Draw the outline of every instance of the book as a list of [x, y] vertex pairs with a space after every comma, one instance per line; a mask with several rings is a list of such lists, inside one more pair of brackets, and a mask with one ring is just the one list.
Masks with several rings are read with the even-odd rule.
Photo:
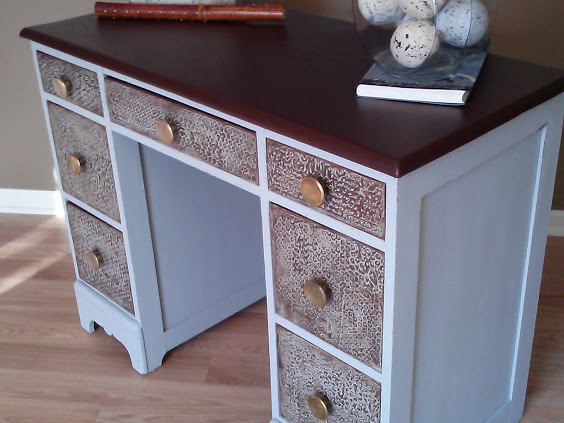
[[425, 77], [415, 76], [415, 72], [410, 74], [396, 75], [386, 72], [376, 63], [371, 67], [357, 87], [357, 96], [362, 97], [392, 100], [429, 103], [447, 105], [465, 105], [467, 100], [476, 81], [487, 55], [486, 50], [470, 54], [462, 55], [460, 63], [456, 71], [451, 74], [437, 78], [436, 74]]

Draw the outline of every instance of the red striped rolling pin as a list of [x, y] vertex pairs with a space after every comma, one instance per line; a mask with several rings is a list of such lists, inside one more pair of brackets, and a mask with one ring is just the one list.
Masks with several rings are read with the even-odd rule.
[[100, 2], [95, 2], [95, 15], [102, 18], [156, 19], [179, 20], [212, 21], [245, 21], [249, 20], [260, 21], [281, 21], [285, 19], [285, 10], [283, 6], [272, 5], [250, 5], [242, 6], [220, 5], [189, 5], [167, 4], [151, 4]]

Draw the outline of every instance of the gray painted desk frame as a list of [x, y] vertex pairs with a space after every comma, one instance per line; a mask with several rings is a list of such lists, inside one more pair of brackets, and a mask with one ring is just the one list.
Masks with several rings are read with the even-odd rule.
[[[77, 279], [75, 287], [82, 327], [92, 333], [95, 321], [127, 347], [134, 369], [143, 374], [160, 367], [164, 353], [266, 295], [268, 311], [273, 422], [288, 423], [280, 413], [276, 325], [284, 327], [381, 384], [381, 423], [431, 422], [446, 423], [451, 415], [463, 416], [457, 422], [513, 423], [519, 421], [523, 412], [552, 191], [555, 175], [564, 108], [563, 93], [466, 145], [398, 179], [302, 143], [150, 85], [33, 42], [33, 55], [37, 66], [36, 51], [41, 51], [98, 73], [105, 115], [97, 115], [40, 90], [48, 127], [47, 102], [55, 103], [106, 127], [122, 221], [115, 221], [61, 190], [64, 201], [70, 201], [124, 233], [136, 317]], [[158, 285], [142, 157], [149, 149], [258, 197], [263, 254], [257, 261], [264, 269], [264, 280], [252, 281], [225, 298], [220, 292], [201, 313], [165, 330]], [[275, 313], [269, 211], [272, 202], [385, 253], [383, 350], [381, 371], [375, 370]], [[130, 83], [256, 132], [259, 164], [259, 185], [253, 184], [109, 121], [104, 85], [106, 75]], [[266, 139], [268, 138], [386, 183], [386, 239], [381, 239], [270, 191], [267, 183]], [[491, 346], [475, 345], [486, 328], [493, 323], [500, 331]], [[455, 246], [460, 239], [480, 253], [462, 259]], [[467, 382], [467, 387], [453, 386], [445, 370], [449, 369]], [[506, 370], [496, 375], [493, 392], [487, 391], [489, 372], [500, 366]], [[455, 346], [448, 344], [444, 334], [463, 333]], [[512, 268], [507, 284], [490, 279], [503, 273]], [[460, 318], [446, 319], [438, 332], [436, 325], [446, 315], [458, 315], [457, 307], [461, 307]], [[448, 284], [458, 269], [464, 269], [460, 284]], [[456, 303], [461, 298], [480, 306], [476, 309]], [[466, 368], [457, 367], [462, 355], [472, 363]], [[485, 279], [481, 280], [471, 271], [477, 265]], [[492, 257], [493, 246], [503, 247]], [[441, 408], [436, 407], [435, 397], [441, 398]], [[504, 303], [501, 298], [509, 295], [513, 300]], [[500, 315], [511, 316], [500, 324]], [[489, 298], [498, 298], [499, 303], [491, 304]], [[516, 176], [518, 184], [507, 184]], [[461, 398], [464, 391], [472, 398]], [[474, 283], [475, 290], [465, 290]]]

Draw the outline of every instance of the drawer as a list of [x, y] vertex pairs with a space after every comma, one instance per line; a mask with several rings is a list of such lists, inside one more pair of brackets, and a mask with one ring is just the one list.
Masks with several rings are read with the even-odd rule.
[[275, 307], [278, 314], [373, 368], [380, 370], [382, 349], [384, 273], [385, 260], [384, 253], [271, 203], [270, 213]]
[[182, 104], [108, 77], [106, 83], [107, 98], [111, 121], [156, 140], [163, 142], [180, 151], [239, 177], [258, 184], [258, 166], [256, 133]]
[[134, 308], [123, 235], [120, 231], [105, 223], [71, 203], [67, 202], [67, 209], [70, 229], [76, 258], [76, 262], [80, 279], [119, 304], [134, 314]]
[[98, 77], [95, 72], [88, 70], [41, 52], [37, 52], [38, 63], [42, 86], [45, 92], [58, 96], [74, 104], [99, 115], [103, 115], [103, 110], [100, 89], [98, 81]]
[[105, 127], [53, 103], [48, 103], [48, 109], [61, 181], [63, 190], [115, 220], [120, 222], [120, 217], [112, 166]]
[[277, 325], [278, 364], [279, 368], [279, 395], [281, 415], [290, 423], [319, 423], [320, 419], [313, 416], [308, 404], [311, 395], [313, 404], [319, 403], [319, 398], [323, 399], [328, 406], [329, 413], [327, 423], [380, 423], [380, 405], [381, 387], [377, 382], [360, 372], [282, 327]]
[[270, 190], [295, 201], [315, 207], [319, 211], [378, 237], [385, 239], [385, 184], [337, 165], [271, 140], [267, 140], [268, 185]]

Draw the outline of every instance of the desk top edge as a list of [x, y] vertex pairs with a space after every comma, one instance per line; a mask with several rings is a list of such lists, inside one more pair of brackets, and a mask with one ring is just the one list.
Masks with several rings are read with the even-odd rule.
[[[370, 63], [350, 23], [290, 11], [285, 25], [247, 25], [138, 21], [100, 21], [92, 14], [58, 22], [25, 28], [20, 32], [22, 37], [179, 95], [267, 129], [353, 161], [394, 177], [400, 177], [466, 144], [528, 110], [564, 92], [564, 72], [490, 54], [469, 102], [465, 107], [439, 106], [357, 98], [353, 90]], [[153, 62], [174, 58], [181, 51], [187, 54], [177, 59], [180, 63], [196, 63], [194, 73], [183, 73], [182, 66], [161, 68]], [[226, 63], [225, 69], [236, 69], [238, 80], [216, 66], [221, 62]], [[217, 55], [208, 59], [194, 56], [207, 49]], [[249, 62], [249, 69], [257, 73], [255, 78], [244, 75], [245, 61]], [[269, 85], [278, 78], [286, 83], [285, 90]], [[226, 42], [239, 50], [235, 56], [223, 47]], [[338, 68], [322, 75], [313, 75], [330, 65]], [[292, 59], [299, 70], [280, 67]], [[161, 51], [154, 52], [165, 39], [172, 41]], [[325, 49], [327, 44], [336, 44], [333, 56]], [[108, 45], [107, 40], [117, 36], [120, 42]], [[139, 39], [138, 47], [131, 46], [130, 38]], [[213, 69], [212, 75], [201, 76], [204, 69]], [[327, 35], [328, 41], [319, 40], [319, 34]], [[335, 87], [334, 93], [327, 90], [327, 83]], [[128, 47], [133, 47], [131, 54], [124, 54]], [[323, 54], [314, 58], [317, 49]], [[267, 39], [253, 40], [257, 35]], [[334, 60], [343, 55], [342, 62]], [[190, 49], [198, 51], [192, 55]]]

